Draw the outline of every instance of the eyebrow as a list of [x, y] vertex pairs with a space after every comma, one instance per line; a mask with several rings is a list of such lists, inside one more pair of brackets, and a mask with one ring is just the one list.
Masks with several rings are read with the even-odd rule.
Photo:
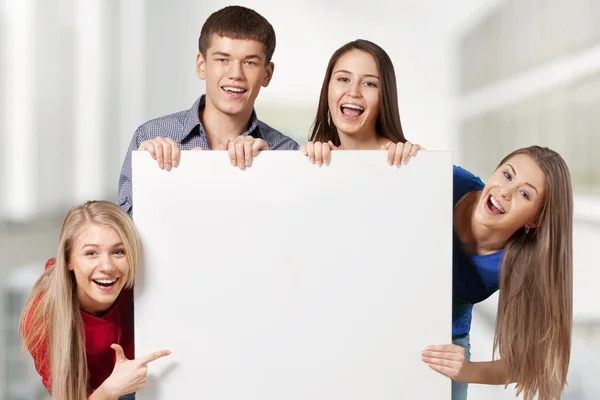
[[[98, 247], [98, 245], [96, 244], [85, 244], [80, 248], [83, 249], [87, 247]], [[118, 247], [123, 246], [123, 244], [122, 242], [118, 242], [111, 247], [115, 248], [113, 247]]]
[[[219, 56], [228, 57], [232, 56], [229, 54], [221, 51], [217, 51], [212, 53], [213, 56], [217, 55]], [[257, 54], [252, 54], [244, 57], [244, 59], [257, 59], [261, 60], [262, 58]]]
[[[338, 70], [334, 72], [334, 74], [341, 73], [353, 74], [350, 71], [346, 70]], [[380, 79], [377, 75], [369, 74], [365, 74], [364, 77], [371, 77], [379, 80]]]
[[[530, 187], [534, 190], [535, 190], [537, 194], [539, 194], [538, 190], [531, 184], [527, 182], [525, 184]], [[514, 168], [511, 164], [507, 164], [511, 169], [513, 173], [514, 176], [517, 176], [517, 174]]]

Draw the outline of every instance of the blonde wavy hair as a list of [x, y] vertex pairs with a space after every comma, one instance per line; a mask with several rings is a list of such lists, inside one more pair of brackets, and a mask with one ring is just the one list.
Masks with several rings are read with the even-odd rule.
[[88, 378], [85, 339], [76, 287], [76, 281], [73, 273], [68, 267], [74, 242], [86, 227], [93, 224], [112, 228], [118, 233], [124, 245], [130, 271], [125, 287], [131, 289], [140, 255], [140, 242], [138, 234], [131, 219], [115, 204], [105, 201], [88, 201], [69, 210], [62, 224], [58, 249], [54, 265], [49, 267], [34, 284], [29, 297], [22, 312], [19, 330], [22, 340], [22, 351], [47, 348], [49, 365], [52, 397], [57, 400], [85, 400], [88, 395]]

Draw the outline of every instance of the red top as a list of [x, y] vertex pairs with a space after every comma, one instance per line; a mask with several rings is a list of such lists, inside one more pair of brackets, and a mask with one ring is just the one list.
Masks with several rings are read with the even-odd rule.
[[[89, 393], [97, 389], [112, 373], [116, 359], [115, 351], [110, 346], [114, 343], [121, 345], [127, 359], [134, 359], [133, 303], [133, 291], [129, 289], [123, 289], [116, 302], [105, 314], [100, 317], [89, 314], [83, 311], [80, 312], [85, 332], [85, 341], [87, 353], [87, 362], [89, 379], [88, 386]], [[42, 382], [51, 395], [51, 385], [50, 376], [51, 370], [48, 360], [48, 354], [46, 345], [39, 348], [30, 350], [37, 371], [42, 378]], [[47, 261], [45, 268], [48, 269], [54, 262], [54, 258]]]

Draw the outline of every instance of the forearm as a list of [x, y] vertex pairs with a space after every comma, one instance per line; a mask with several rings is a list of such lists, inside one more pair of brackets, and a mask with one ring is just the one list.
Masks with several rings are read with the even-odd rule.
[[461, 375], [460, 380], [467, 383], [478, 384], [499, 385], [503, 385], [507, 382], [513, 382], [503, 360], [494, 360], [496, 361], [482, 362], [469, 362]]

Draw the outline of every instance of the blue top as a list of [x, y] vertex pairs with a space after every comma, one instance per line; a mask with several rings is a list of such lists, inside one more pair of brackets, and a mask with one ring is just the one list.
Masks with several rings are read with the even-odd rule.
[[[486, 255], [469, 255], [462, 248], [456, 232], [453, 231], [453, 298], [452, 335], [454, 339], [466, 336], [470, 330], [473, 304], [480, 302], [486, 299], [499, 289], [500, 267], [504, 250]], [[460, 167], [454, 165], [453, 172], [453, 207], [469, 192], [481, 190], [486, 186], [480, 178]]]

